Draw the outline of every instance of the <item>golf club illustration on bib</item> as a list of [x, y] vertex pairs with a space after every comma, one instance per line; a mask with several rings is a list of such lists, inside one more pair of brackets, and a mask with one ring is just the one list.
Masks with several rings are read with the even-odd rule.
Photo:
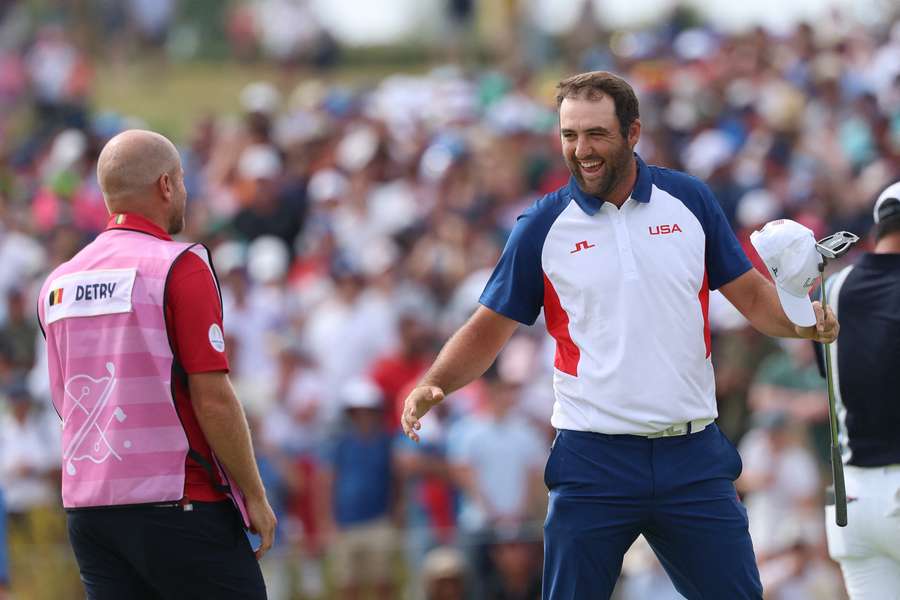
[[[98, 378], [83, 374], [74, 375], [65, 384], [65, 393], [73, 403], [71, 410], [63, 419], [63, 431], [75, 428], [76, 432], [68, 443], [63, 455], [66, 473], [71, 476], [78, 474], [76, 462], [87, 460], [95, 464], [105, 463], [111, 456], [120, 461], [122, 457], [108, 440], [107, 433], [111, 425], [124, 422], [127, 416], [124, 410], [120, 407], [107, 411], [110, 396], [116, 383], [115, 365], [107, 361], [106, 368], [108, 375]], [[123, 447], [130, 448], [130, 441], [125, 441]]]

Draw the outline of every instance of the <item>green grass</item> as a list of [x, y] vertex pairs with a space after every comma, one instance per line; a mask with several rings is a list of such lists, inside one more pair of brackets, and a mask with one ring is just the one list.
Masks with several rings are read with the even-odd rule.
[[189, 133], [191, 127], [202, 115], [211, 113], [220, 114], [237, 113], [240, 109], [238, 96], [242, 88], [251, 81], [264, 80], [275, 83], [284, 77], [271, 67], [247, 66], [232, 64], [198, 63], [174, 65], [161, 65], [149, 61], [120, 66], [106, 65], [99, 67], [95, 75], [93, 106], [97, 111], [108, 111], [139, 118], [146, 121], [148, 127], [179, 139]]
[[351, 85], [374, 82], [393, 72], [421, 73], [428, 68], [423, 62], [417, 65], [377, 64], [359, 64], [340, 68], [325, 75], [299, 70], [288, 71], [269, 64], [244, 65], [233, 62], [202, 62], [162, 64], [149, 59], [125, 65], [100, 64], [96, 70], [92, 105], [94, 110], [107, 111], [140, 118], [146, 122], [148, 127], [180, 140], [189, 133], [192, 125], [204, 114], [236, 114], [240, 112], [239, 93], [249, 83], [262, 80], [274, 84], [286, 99], [297, 85], [312, 78], [319, 79], [327, 83], [338, 82]]

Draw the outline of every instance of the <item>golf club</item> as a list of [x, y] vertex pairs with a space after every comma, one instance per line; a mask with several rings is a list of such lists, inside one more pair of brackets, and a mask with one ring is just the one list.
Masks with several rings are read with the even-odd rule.
[[[839, 444], [835, 396], [833, 386], [830, 344], [824, 343], [824, 353], [829, 409], [829, 417], [831, 436], [831, 457], [836, 514], [836, 524], [841, 527], [847, 526], [847, 501], [843, 466]], [[859, 240], [858, 236], [846, 231], [840, 231], [816, 242], [816, 249], [823, 258], [819, 266], [820, 276], [820, 289], [821, 305], [824, 312], [827, 305], [824, 281], [824, 271], [827, 261], [839, 258], [845, 254], [853, 244]]]

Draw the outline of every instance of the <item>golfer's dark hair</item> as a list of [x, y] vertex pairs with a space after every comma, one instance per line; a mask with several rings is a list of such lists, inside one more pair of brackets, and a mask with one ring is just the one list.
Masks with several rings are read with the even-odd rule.
[[881, 221], [876, 225], [875, 234], [876, 240], [880, 240], [888, 235], [900, 233], [900, 215], [898, 215]]
[[629, 126], [639, 117], [639, 102], [631, 85], [623, 79], [609, 72], [603, 71], [593, 71], [572, 76], [561, 81], [557, 85], [557, 94], [556, 99], [558, 109], [565, 98], [582, 98], [590, 100], [599, 100], [604, 96], [609, 96], [613, 101], [622, 136], [627, 138]]
[[877, 241], [888, 235], [894, 234], [900, 231], [900, 199], [895, 194], [883, 199], [881, 203], [878, 207], [878, 214], [875, 216], [878, 221], [875, 227], [875, 236]]

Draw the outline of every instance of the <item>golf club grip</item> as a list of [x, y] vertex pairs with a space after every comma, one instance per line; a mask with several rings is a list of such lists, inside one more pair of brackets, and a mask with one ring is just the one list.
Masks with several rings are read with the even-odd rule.
[[844, 476], [844, 472], [840, 449], [832, 445], [831, 452], [832, 467], [835, 498], [835, 506], [836, 524], [841, 527], [847, 526], [847, 500]]

